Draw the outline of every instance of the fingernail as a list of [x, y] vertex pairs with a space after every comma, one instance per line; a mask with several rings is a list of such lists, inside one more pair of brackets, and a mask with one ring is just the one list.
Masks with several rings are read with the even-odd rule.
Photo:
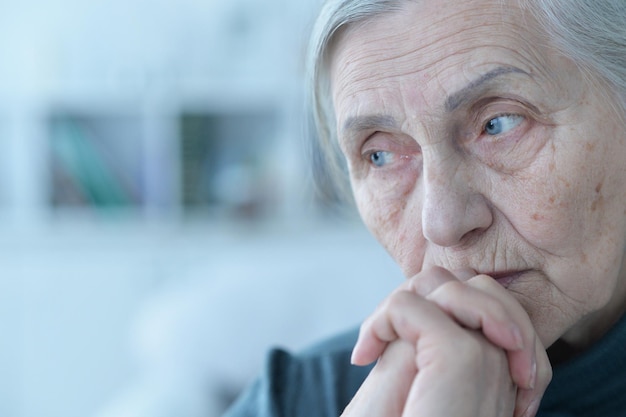
[[360, 348], [361, 336], [359, 333], [359, 336], [355, 345], [352, 350], [351, 357], [350, 361], [352, 365], [357, 365], [359, 364], [358, 359], [359, 361]]

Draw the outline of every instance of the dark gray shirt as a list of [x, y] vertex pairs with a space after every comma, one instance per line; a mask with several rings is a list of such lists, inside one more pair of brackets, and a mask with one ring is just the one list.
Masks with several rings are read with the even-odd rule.
[[[297, 355], [292, 355], [282, 350], [274, 350], [270, 353], [263, 375], [244, 393], [224, 417], [338, 417], [371, 371], [371, 367], [357, 367], [350, 365], [350, 356], [358, 334], [356, 329], [322, 343]], [[538, 417], [626, 417], [626, 320], [622, 319], [604, 338], [583, 354], [564, 364], [555, 367], [553, 379], [544, 396]]]

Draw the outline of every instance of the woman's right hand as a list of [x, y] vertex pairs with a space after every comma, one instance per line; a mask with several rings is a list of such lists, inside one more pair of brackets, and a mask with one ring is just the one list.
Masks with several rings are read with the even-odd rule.
[[343, 416], [477, 416], [511, 416], [534, 415], [551, 375], [550, 365], [542, 345], [537, 338], [526, 314], [514, 298], [490, 277], [481, 276], [462, 282], [449, 272], [440, 268], [423, 272], [406, 283], [391, 295], [364, 324], [354, 354], [354, 361], [359, 365], [380, 358], [376, 366], [346, 410]]

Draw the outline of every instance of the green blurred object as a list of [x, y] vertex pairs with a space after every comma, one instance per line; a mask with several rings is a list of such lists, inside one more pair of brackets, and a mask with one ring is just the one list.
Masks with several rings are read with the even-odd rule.
[[54, 164], [55, 186], [52, 191], [52, 202], [54, 206], [69, 205], [86, 205], [103, 208], [131, 206], [137, 203], [137, 199], [132, 193], [130, 184], [125, 181], [121, 166], [115, 164], [112, 158], [106, 158], [107, 154], [97, 147], [98, 139], [87, 127], [78, 121], [70, 118], [59, 118], [52, 121], [51, 151]]

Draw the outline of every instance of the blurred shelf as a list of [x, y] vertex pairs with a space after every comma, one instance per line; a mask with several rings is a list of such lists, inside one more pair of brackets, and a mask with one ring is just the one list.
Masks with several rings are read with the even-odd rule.
[[92, 208], [96, 210], [125, 207], [139, 207], [145, 203], [147, 197], [142, 186], [145, 182], [141, 168], [143, 151], [141, 122], [138, 117], [131, 115], [80, 114], [64, 112], [51, 115], [48, 122], [49, 143], [49, 162], [50, 174], [48, 187], [50, 191], [49, 202], [52, 209], [59, 210], [68, 207]]
[[[58, 224], [93, 222], [151, 223], [218, 222], [272, 222], [274, 217], [297, 216], [310, 201], [302, 198], [308, 188], [308, 172], [303, 149], [303, 53], [316, 2], [251, 1], [211, 2], [184, 1], [175, 5], [114, 1], [100, 4], [63, 0], [64, 7], [45, 7], [36, 14], [28, 4], [11, 4], [11, 24], [4, 25], [0, 52], [6, 64], [0, 70], [0, 220], [0, 228], [40, 228]], [[62, 10], [73, 10], [71, 17]]]
[[223, 113], [199, 112], [184, 112], [180, 118], [180, 128], [181, 196], [183, 209], [186, 214], [200, 213], [204, 212], [218, 215], [228, 213], [246, 218], [262, 217], [269, 208], [276, 205], [275, 189], [278, 179], [272, 178], [265, 165], [272, 162], [272, 153], [276, 146], [278, 114], [270, 109], [262, 109], [255, 112], [244, 111]]
[[[307, 185], [307, 167], [298, 146], [302, 143], [300, 124], [292, 121], [305, 119], [293, 109], [294, 96], [278, 93], [263, 100], [239, 101], [209, 97], [202, 101], [195, 97], [177, 97], [168, 101], [158, 96], [131, 100], [126, 97], [84, 100], [73, 96], [55, 100], [45, 100], [17, 109], [8, 119], [9, 129], [3, 145], [7, 187], [0, 181], [0, 223], [38, 225], [75, 218], [78, 222], [119, 220], [176, 222], [185, 221], [265, 222], [288, 211], [300, 211], [297, 206], [305, 203], [301, 192]], [[0, 133], [7, 127], [0, 124]]]

